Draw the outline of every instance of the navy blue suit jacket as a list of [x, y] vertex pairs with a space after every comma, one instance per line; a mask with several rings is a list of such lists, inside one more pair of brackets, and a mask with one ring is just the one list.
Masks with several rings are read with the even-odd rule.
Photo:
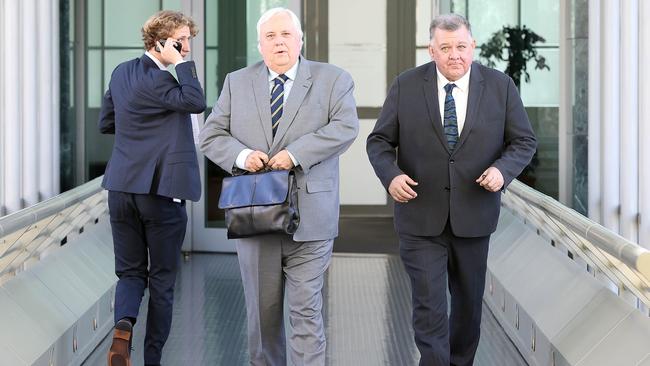
[[367, 153], [376, 173], [384, 186], [388, 188], [393, 178], [401, 174], [406, 174], [419, 183], [414, 189], [419, 196], [407, 203], [395, 203], [395, 226], [399, 233], [422, 236], [437, 236], [441, 234], [449, 218], [452, 231], [458, 237], [485, 237], [495, 231], [500, 211], [501, 192], [489, 192], [474, 181], [490, 166], [498, 168], [505, 180], [504, 189], [530, 161], [536, 149], [536, 139], [517, 90], [511, 78], [500, 72], [473, 62], [470, 77], [467, 112], [464, 126], [455, 149], [450, 153], [445, 136], [438, 103], [436, 65], [431, 62], [405, 72], [397, 77], [390, 89], [375, 127], [367, 141]]
[[111, 158], [107, 166], [102, 185], [107, 190], [141, 194], [152, 194], [174, 198], [196, 201], [200, 198], [201, 190], [199, 171], [192, 131], [190, 113], [202, 113], [206, 107], [204, 94], [196, 74], [194, 61], [183, 62], [175, 67], [178, 81], [167, 71], [161, 70], [146, 54], [141, 57], [119, 64], [113, 72], [108, 89], [104, 97], [100, 113], [99, 128], [102, 133], [115, 134], [115, 140]]

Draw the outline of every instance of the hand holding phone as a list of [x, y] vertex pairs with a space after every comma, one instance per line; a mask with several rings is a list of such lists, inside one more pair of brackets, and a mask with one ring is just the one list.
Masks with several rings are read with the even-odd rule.
[[[173, 46], [180, 54], [182, 49], [182, 44], [179, 42], [174, 41], [173, 44]], [[166, 41], [167, 40], [162, 39], [158, 41], [164, 48]], [[161, 50], [156, 44], [156, 48], [155, 48], [157, 52], [161, 52]]]

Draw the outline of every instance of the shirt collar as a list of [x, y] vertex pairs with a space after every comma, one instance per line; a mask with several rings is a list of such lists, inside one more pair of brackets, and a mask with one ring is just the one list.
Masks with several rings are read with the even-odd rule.
[[145, 55], [152, 59], [161, 70], [168, 71], [166, 67], [154, 56], [149, 52], [147, 51], [145, 51]]
[[[297, 74], [298, 64], [299, 66], [299, 60], [297, 60], [295, 64], [286, 72], [283, 74], [289, 78], [287, 79], [294, 81]], [[279, 74], [273, 71], [269, 68], [267, 66], [267, 68], [269, 72], [269, 81], [271, 81], [276, 78]]]
[[[471, 70], [471, 66], [467, 73], [453, 83], [455, 84], [457, 88], [461, 90], [462, 92], [467, 93], [469, 88], [469, 83]], [[441, 89], [446, 85], [451, 82], [443, 76], [436, 66], [438, 88]]]

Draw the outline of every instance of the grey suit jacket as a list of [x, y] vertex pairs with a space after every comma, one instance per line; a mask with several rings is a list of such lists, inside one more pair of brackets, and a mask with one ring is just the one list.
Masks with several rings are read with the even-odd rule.
[[227, 75], [220, 96], [199, 135], [201, 151], [224, 170], [237, 174], [241, 171], [235, 167], [235, 161], [239, 153], [246, 148], [265, 152], [271, 157], [283, 149], [287, 149], [297, 160], [296, 176], [299, 192], [300, 225], [294, 236], [295, 241], [330, 240], [338, 235], [339, 199], [339, 156], [352, 144], [358, 133], [358, 120], [353, 93], [354, 84], [350, 75], [343, 70], [332, 65], [310, 61], [301, 57], [292, 89], [285, 103], [276, 136], [272, 136], [268, 71], [264, 63], [260, 62]]
[[431, 62], [403, 73], [396, 78], [392, 85], [374, 129], [367, 139], [367, 152], [376, 173], [386, 189], [397, 175], [406, 174], [420, 184], [414, 188], [418, 196], [407, 203], [395, 203], [395, 225], [399, 233], [424, 236], [439, 236], [449, 219], [453, 234], [462, 237], [475, 237], [486, 236], [495, 231], [500, 210], [501, 192], [489, 192], [474, 182], [490, 165], [498, 168], [505, 180], [504, 189], [530, 161], [536, 149], [536, 140], [525, 110], [512, 79], [500, 72], [474, 63], [471, 70], [466, 121], [453, 153], [448, 148], [440, 115], [437, 91], [437, 76], [435, 64]]

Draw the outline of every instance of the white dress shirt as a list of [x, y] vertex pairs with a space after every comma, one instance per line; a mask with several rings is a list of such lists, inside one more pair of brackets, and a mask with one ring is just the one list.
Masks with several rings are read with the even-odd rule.
[[[299, 64], [298, 60], [284, 75], [288, 77], [284, 84], [284, 94], [283, 96], [285, 105], [288, 98], [294, 82], [296, 77]], [[245, 170], [245, 163], [248, 156], [254, 150], [248, 149], [243, 149], [238, 155], [235, 164], [239, 168]], [[269, 82], [269, 107], [270, 105], [270, 95], [275, 83], [274, 79], [280, 74], [268, 69], [269, 74], [268, 78]], [[288, 154], [294, 165], [294, 167], [298, 165], [297, 161], [293, 155], [287, 150]], [[272, 121], [268, 121], [269, 125]]]
[[449, 83], [455, 84], [456, 86], [452, 91], [452, 95], [454, 99], [455, 103], [457, 119], [458, 131], [459, 137], [460, 137], [466, 117], [469, 91], [469, 83], [471, 70], [471, 66], [467, 73], [459, 79], [453, 82], [451, 82], [442, 75], [438, 69], [437, 72], [437, 82], [439, 105], [441, 120], [444, 127], [444, 108], [446, 93], [444, 87]]

